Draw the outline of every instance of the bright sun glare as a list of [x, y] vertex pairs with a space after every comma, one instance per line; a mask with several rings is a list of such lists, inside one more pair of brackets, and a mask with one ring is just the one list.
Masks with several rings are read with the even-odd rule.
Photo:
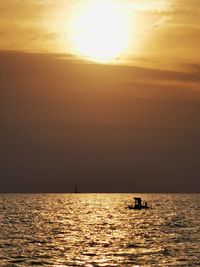
[[100, 0], [96, 1], [93, 1], [84, 8], [74, 19], [71, 26], [72, 33], [71, 37], [75, 52], [78, 56], [86, 57], [94, 61], [102, 63], [106, 63], [111, 62], [117, 59], [125, 50], [128, 44], [129, 25], [129, 21], [128, 12], [125, 11], [122, 6], [118, 1], [105, 0]]

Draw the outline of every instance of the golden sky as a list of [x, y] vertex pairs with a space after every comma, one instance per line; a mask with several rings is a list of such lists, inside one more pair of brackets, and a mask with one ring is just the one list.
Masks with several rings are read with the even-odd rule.
[[1, 0], [0, 5], [0, 158], [1, 163], [0, 176], [2, 178], [1, 191], [62, 191], [66, 188], [65, 192], [74, 187], [74, 181], [83, 185], [81, 191], [107, 191], [130, 192], [133, 187], [135, 191], [168, 192], [197, 192], [199, 186], [200, 167], [199, 163], [200, 153], [200, 16], [199, 0], [51, 0]]
[[[176, 64], [194, 64], [199, 62], [200, 58], [199, 48], [200, 46], [200, 14], [199, 1], [195, 0], [139, 0], [116, 0], [112, 2], [121, 4], [121, 8], [129, 18], [129, 41], [127, 49], [123, 52], [118, 62], [127, 61], [131, 64], [135, 64], [153, 66], [159, 65], [163, 68], [174, 68]], [[29, 0], [25, 1], [17, 0], [0, 1], [0, 50], [16, 50], [32, 52], [39, 52], [76, 54], [71, 38], [72, 23], [75, 17], [81, 14], [88, 4], [92, 2], [91, 0], [82, 1], [78, 0], [69, 1], [51, 0]]]

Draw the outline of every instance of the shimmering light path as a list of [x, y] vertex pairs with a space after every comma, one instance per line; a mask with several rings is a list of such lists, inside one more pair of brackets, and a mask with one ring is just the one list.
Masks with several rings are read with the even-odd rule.
[[199, 251], [200, 239], [199, 235], [200, 227], [200, 195], [150, 195], [138, 194], [152, 204], [153, 209], [138, 211], [129, 210], [125, 207], [132, 201], [133, 194], [81, 194], [53, 195], [47, 194], [45, 195], [0, 195], [0, 266], [14, 267], [23, 266], [50, 266], [54, 267], [75, 266], [159, 266], [200, 266]]

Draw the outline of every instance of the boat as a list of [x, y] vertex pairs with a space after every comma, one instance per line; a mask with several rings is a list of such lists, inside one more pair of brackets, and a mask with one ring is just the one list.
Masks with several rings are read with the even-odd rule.
[[145, 201], [146, 202], [142, 202], [142, 199], [139, 197], [134, 197], [134, 205], [128, 205], [128, 208], [131, 209], [138, 210], [145, 209], [149, 209], [148, 203]]
[[78, 186], [76, 183], [74, 190], [74, 193], [79, 193]]

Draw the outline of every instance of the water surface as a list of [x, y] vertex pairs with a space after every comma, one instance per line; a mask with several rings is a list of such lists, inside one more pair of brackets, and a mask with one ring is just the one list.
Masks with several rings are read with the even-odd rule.
[[[88, 267], [97, 266], [165, 266], [200, 266], [200, 195], [184, 194], [77, 194], [26, 194], [7, 194], [0, 196], [0, 266], [14, 267], [41, 266], [63, 267], [68, 266], [84, 266]], [[145, 210], [130, 210], [126, 207], [133, 201], [133, 196], [140, 196], [149, 202], [153, 209]]]

